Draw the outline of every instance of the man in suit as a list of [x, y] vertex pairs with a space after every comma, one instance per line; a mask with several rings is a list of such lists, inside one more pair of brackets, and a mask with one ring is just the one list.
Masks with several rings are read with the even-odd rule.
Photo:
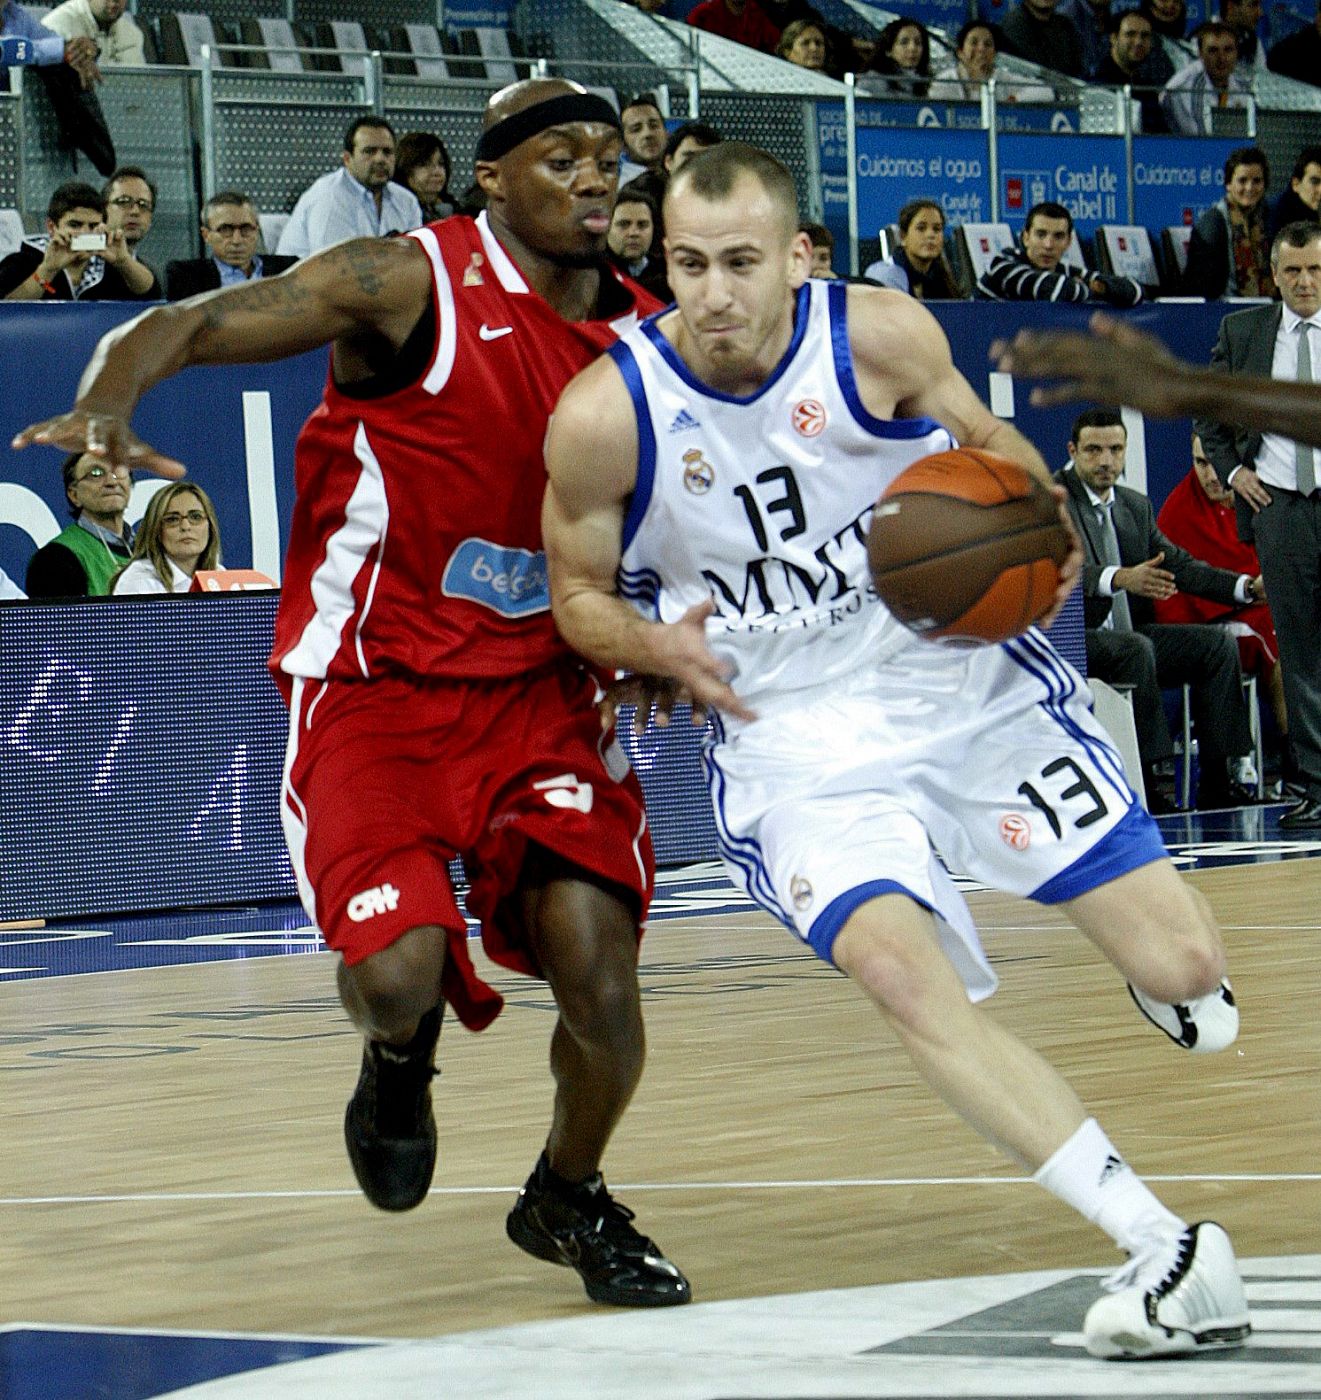
[[[1241, 536], [1254, 540], [1268, 587], [1280, 650], [1295, 778], [1304, 786], [1303, 799], [1280, 819], [1284, 829], [1321, 829], [1321, 503], [1316, 486], [1321, 475], [1321, 451], [1276, 433], [1237, 431], [1219, 422], [1198, 417], [1195, 427], [1218, 475], [1234, 492]], [[1314, 381], [1321, 377], [1321, 224], [1298, 222], [1283, 227], [1272, 245], [1271, 266], [1284, 301], [1228, 315], [1223, 319], [1212, 359], [1213, 369], [1280, 380]]]
[[255, 278], [277, 275], [298, 261], [295, 257], [256, 252], [261, 228], [251, 198], [242, 192], [233, 190], [216, 193], [202, 208], [201, 235], [208, 255], [195, 259], [170, 261], [166, 271], [167, 300], [173, 301]]
[[1264, 595], [1261, 580], [1208, 565], [1174, 545], [1157, 529], [1151, 504], [1144, 494], [1115, 484], [1124, 469], [1127, 435], [1118, 411], [1095, 408], [1076, 419], [1069, 444], [1072, 465], [1058, 475], [1086, 555], [1083, 571], [1088, 674], [1113, 684], [1131, 686], [1138, 742], [1153, 811], [1166, 807], [1153, 780], [1155, 768], [1172, 753], [1160, 690], [1189, 683], [1201, 761], [1197, 806], [1204, 808], [1244, 805], [1254, 798], [1230, 776], [1230, 762], [1249, 753], [1251, 742], [1237, 647], [1232, 637], [1220, 626], [1155, 623], [1153, 601], [1181, 591], [1227, 605], [1260, 601]]

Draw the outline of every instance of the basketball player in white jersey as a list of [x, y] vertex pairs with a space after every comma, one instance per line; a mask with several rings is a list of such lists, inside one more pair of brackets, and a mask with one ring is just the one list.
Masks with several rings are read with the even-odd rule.
[[1083, 681], [1036, 630], [1004, 646], [955, 651], [918, 640], [899, 625], [871, 590], [864, 543], [872, 505], [888, 482], [915, 459], [958, 442], [1003, 452], [1042, 476], [1042, 459], [1016, 431], [993, 417], [953, 366], [946, 338], [921, 304], [886, 290], [809, 280], [811, 245], [797, 230], [796, 193], [788, 171], [764, 151], [728, 142], [687, 164], [665, 201], [668, 262], [678, 307], [641, 324], [569, 384], [550, 423], [545, 527], [555, 619], [568, 642], [595, 662], [661, 678], [715, 713], [706, 766], [726, 864], [751, 895], [870, 995], [932, 1087], [974, 1127], [1029, 1169], [1043, 1186], [1108, 1232], [1130, 1258], [1086, 1316], [1087, 1350], [1102, 1358], [1171, 1355], [1242, 1342], [1250, 1330], [1245, 1298], [1228, 1235], [1211, 1221], [1190, 1225], [1165, 1207], [1132, 1171], [1062, 1076], [979, 1006], [996, 985], [965, 904], [935, 856], [993, 886], [1061, 907], [1123, 973], [1148, 1016], [1189, 1049], [1223, 1048], [1238, 1032], [1220, 935], [1204, 900], [1176, 875], [1151, 821], [1128, 788], [1116, 753], [1089, 712]]

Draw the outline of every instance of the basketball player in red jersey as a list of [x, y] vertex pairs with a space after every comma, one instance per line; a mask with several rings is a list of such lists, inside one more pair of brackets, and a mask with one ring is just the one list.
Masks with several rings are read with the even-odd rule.
[[560, 1010], [549, 1053], [557, 1088], [547, 1146], [508, 1219], [509, 1236], [530, 1254], [578, 1269], [593, 1300], [632, 1307], [686, 1303], [690, 1285], [606, 1191], [598, 1170], [603, 1151], [639, 1080], [645, 1055], [636, 948], [654, 869], [640, 790], [611, 731], [602, 734], [595, 710], [596, 682], [553, 631], [540, 533], [544, 436], [551, 407], [574, 374], [657, 305], [603, 262], [622, 138], [613, 108], [572, 83], [543, 79], [514, 84], [491, 99], [475, 166], [487, 214], [443, 221], [394, 239], [356, 239], [304, 261], [285, 274], [161, 308], [108, 334], [97, 348], [71, 412], [28, 429], [15, 441], [84, 447], [108, 460], [177, 477], [183, 468], [138, 439], [127, 424], [143, 391], [186, 365], [268, 360], [334, 343], [325, 397], [302, 431], [296, 453], [296, 500], [271, 667], [292, 708], [281, 812], [304, 902], [340, 958], [340, 998], [366, 1039], [361, 1075], [345, 1119], [348, 1151], [363, 1192], [381, 1209], [408, 1210], [429, 1192], [437, 1139], [429, 1089], [444, 1002], [473, 1030], [497, 1016], [502, 999], [475, 974], [446, 862], [460, 853], [473, 880], [467, 901], [496, 962], [548, 980]]

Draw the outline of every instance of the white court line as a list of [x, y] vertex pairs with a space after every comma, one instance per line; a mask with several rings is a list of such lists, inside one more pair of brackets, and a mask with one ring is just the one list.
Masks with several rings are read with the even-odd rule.
[[[901, 1188], [949, 1186], [960, 1187], [1037, 1185], [1033, 1177], [971, 1177], [859, 1178], [802, 1180], [703, 1181], [655, 1183], [612, 1182], [612, 1190], [629, 1193], [676, 1192]], [[67, 1204], [153, 1203], [214, 1201], [328, 1199], [360, 1196], [358, 1189], [153, 1193], [125, 1193], [0, 1197], [0, 1206]], [[1144, 1181], [1161, 1183], [1218, 1183], [1321, 1182], [1321, 1172], [1295, 1173], [1144, 1174]], [[517, 1193], [521, 1183], [508, 1185], [449, 1187], [432, 1187], [429, 1196], [459, 1197]]]

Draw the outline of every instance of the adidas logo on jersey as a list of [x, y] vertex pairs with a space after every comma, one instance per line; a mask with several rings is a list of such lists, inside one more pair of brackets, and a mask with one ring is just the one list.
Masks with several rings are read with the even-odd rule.
[[699, 421], [684, 408], [678, 414], [672, 422], [668, 431], [673, 434], [689, 430], [699, 429], [700, 425]]

